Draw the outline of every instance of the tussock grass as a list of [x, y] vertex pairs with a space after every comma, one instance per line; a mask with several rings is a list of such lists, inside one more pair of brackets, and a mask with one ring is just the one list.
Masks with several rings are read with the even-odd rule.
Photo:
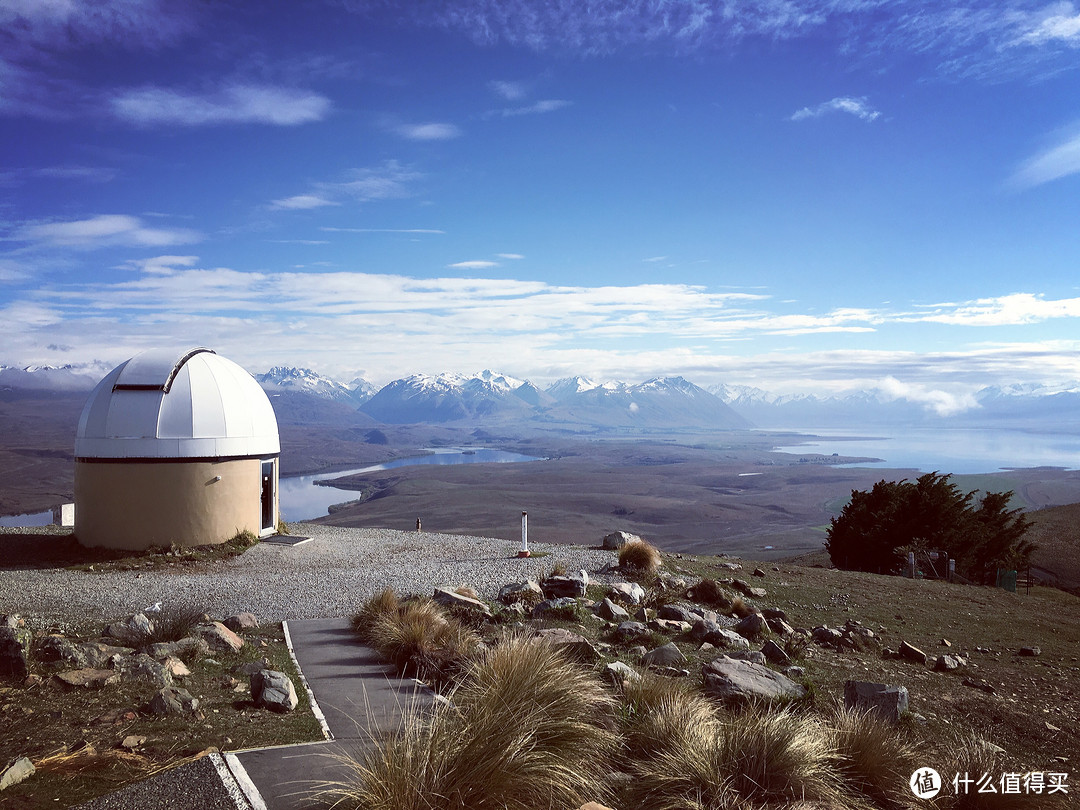
[[204, 609], [189, 605], [168, 606], [158, 613], [152, 615], [152, 631], [144, 636], [144, 643], [148, 644], [177, 641], [190, 636], [195, 627], [206, 622], [206, 615]]
[[619, 567], [633, 569], [647, 574], [654, 574], [661, 565], [661, 558], [658, 549], [644, 540], [629, 542], [619, 549], [618, 555]]
[[714, 704], [700, 692], [692, 689], [682, 681], [675, 681], [645, 670], [639, 679], [622, 683], [622, 727], [626, 752], [633, 760], [651, 760], [672, 749], [695, 745], [717, 733], [720, 727]]
[[753, 605], [744, 600], [742, 596], [736, 595], [731, 601], [730, 612], [739, 618], [745, 618], [756, 611]]
[[829, 725], [831, 743], [836, 755], [835, 767], [847, 789], [853, 794], [870, 802], [871, 806], [885, 810], [900, 810], [914, 805], [914, 795], [903, 790], [911, 775], [920, 764], [915, 748], [905, 739], [901, 731], [871, 711], [849, 709], [839, 705], [834, 712]]
[[573, 665], [551, 645], [515, 635], [470, 665], [464, 680], [451, 694], [449, 703], [434, 707], [430, 714], [409, 708], [397, 733], [377, 741], [363, 759], [342, 760], [351, 773], [345, 782], [330, 786], [323, 796], [356, 810], [522, 810], [577, 807], [589, 800], [607, 796], [603, 786], [606, 765], [617, 744], [617, 736], [601, 724], [610, 713], [614, 699], [592, 673]]
[[715, 579], [703, 578], [700, 582], [693, 586], [692, 590], [694, 599], [700, 603], [725, 611], [730, 610], [732, 605], [732, 598], [719, 584]]
[[[1002, 772], [1009, 769], [1003, 767], [997, 754], [986, 740], [973, 732], [956, 738], [952, 748], [954, 752], [953, 761], [947, 769], [938, 769], [944, 779], [949, 779], [951, 775], [959, 773], [961, 777], [966, 773], [972, 780], [978, 780], [985, 774], [989, 774], [992, 783], [1000, 792], [1001, 786], [999, 780]], [[1041, 795], [1032, 793], [1025, 794], [979, 793], [977, 782], [968, 787], [968, 794], [951, 795], [944, 805], [950, 810], [1035, 810], [1045, 807], [1062, 807], [1067, 806], [1045, 792]], [[950, 784], [942, 793], [953, 793]]]
[[376, 618], [396, 613], [400, 606], [400, 601], [393, 589], [387, 588], [372, 597], [365, 602], [351, 620], [352, 629], [366, 640], [367, 629], [372, 625]]

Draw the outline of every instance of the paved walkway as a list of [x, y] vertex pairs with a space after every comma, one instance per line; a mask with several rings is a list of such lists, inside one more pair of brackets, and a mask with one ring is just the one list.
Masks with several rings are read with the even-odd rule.
[[326, 806], [316, 797], [322, 786], [345, 774], [335, 755], [362, 753], [370, 741], [370, 732], [397, 724], [402, 708], [414, 700], [428, 706], [433, 698], [431, 691], [412, 680], [396, 678], [371, 649], [358, 644], [346, 618], [292, 621], [285, 624], [297, 662], [324, 723], [327, 741], [216, 754], [82, 805], [82, 810], [160, 810], [306, 810]]

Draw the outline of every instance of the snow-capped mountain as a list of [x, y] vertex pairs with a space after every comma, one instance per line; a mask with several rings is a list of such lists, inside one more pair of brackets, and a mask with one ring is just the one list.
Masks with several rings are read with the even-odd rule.
[[374, 386], [361, 378], [357, 378], [347, 385], [306, 368], [275, 366], [265, 373], [254, 376], [264, 389], [270, 392], [284, 390], [303, 392], [325, 399], [358, 405], [370, 398], [374, 392]]
[[82, 364], [69, 364], [61, 365], [35, 364], [19, 367], [0, 365], [0, 390], [5, 389], [48, 391], [90, 391], [112, 366], [97, 362]]
[[523, 416], [535, 405], [541, 404], [542, 393], [530, 383], [501, 373], [486, 370], [474, 375], [445, 373], [437, 375], [416, 374], [391, 382], [376, 393], [361, 409], [372, 417], [388, 423], [448, 422], [480, 417]]

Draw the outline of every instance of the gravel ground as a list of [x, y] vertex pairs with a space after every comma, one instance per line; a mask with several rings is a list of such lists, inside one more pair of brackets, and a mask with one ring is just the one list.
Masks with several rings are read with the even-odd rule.
[[156, 603], [196, 605], [212, 615], [223, 616], [249, 610], [262, 621], [350, 616], [364, 599], [388, 586], [400, 593], [429, 593], [436, 585], [470, 585], [486, 598], [494, 598], [503, 584], [543, 576], [559, 560], [569, 571], [584, 569], [597, 580], [612, 581], [613, 577], [598, 572], [615, 561], [615, 553], [582, 546], [530, 544], [532, 552], [550, 552], [548, 556], [517, 559], [518, 544], [499, 539], [390, 530], [330, 527], [313, 524], [293, 524], [294, 533], [312, 537], [312, 541], [296, 547], [262, 543], [238, 557], [205, 570], [88, 572], [60, 569], [0, 570], [0, 614], [18, 613], [35, 623], [80, 624], [110, 620], [136, 612]]

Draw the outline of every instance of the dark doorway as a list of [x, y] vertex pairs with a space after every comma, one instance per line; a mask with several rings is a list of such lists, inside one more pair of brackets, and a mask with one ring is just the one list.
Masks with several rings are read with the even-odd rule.
[[275, 466], [274, 461], [262, 461], [261, 506], [261, 525], [262, 533], [270, 533], [275, 529], [274, 488], [274, 480]]

